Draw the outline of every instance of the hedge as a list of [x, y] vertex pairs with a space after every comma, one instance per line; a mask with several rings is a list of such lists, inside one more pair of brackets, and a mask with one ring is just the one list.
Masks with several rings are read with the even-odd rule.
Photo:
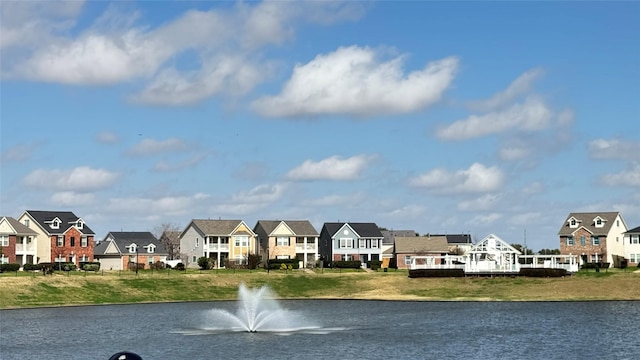
[[269, 269], [281, 269], [282, 264], [285, 264], [288, 269], [290, 265], [293, 269], [299, 269], [299, 260], [295, 259], [271, 259], [268, 261], [269, 267]]
[[5, 264], [0, 264], [0, 272], [16, 272], [20, 269], [21, 265], [17, 263], [3, 263]]
[[359, 269], [361, 266], [361, 262], [358, 260], [354, 260], [350, 261], [335, 261], [332, 263], [332, 267], [337, 268], [348, 268]]
[[523, 268], [519, 270], [519, 275], [523, 276], [532, 277], [562, 277], [568, 275], [568, 273], [565, 269], [549, 268]]
[[79, 268], [86, 271], [99, 271], [101, 263], [99, 262], [79, 262]]
[[463, 269], [416, 269], [412, 270], [409, 270], [409, 278], [428, 277], [464, 277], [465, 273]]

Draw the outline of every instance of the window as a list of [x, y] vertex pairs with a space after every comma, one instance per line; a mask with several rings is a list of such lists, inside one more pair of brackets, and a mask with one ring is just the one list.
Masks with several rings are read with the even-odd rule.
[[572, 218], [570, 221], [570, 226], [571, 228], [575, 228], [577, 227], [577, 223], [576, 219]]
[[244, 265], [245, 261], [243, 260], [245, 260], [244, 256], [240, 255], [236, 255], [234, 259], [235, 264], [238, 265]]
[[585, 235], [581, 235], [580, 238], [580, 242], [582, 246], [586, 245], [586, 239]]
[[195, 247], [199, 247], [199, 238], [196, 237], [195, 240]]
[[410, 265], [411, 263], [411, 256], [407, 255], [405, 255], [404, 258], [404, 264], [406, 265]]
[[81, 239], [81, 247], [87, 247], [88, 245], [88, 240], [86, 236], [82, 236]]
[[4, 255], [3, 253], [0, 257], [0, 264], [7, 264], [9, 262], [9, 258]]
[[595, 219], [595, 227], [600, 228], [604, 226], [604, 224], [601, 218], [599, 217]]
[[371, 242], [371, 248], [378, 248], [378, 244], [379, 240], [375, 239], [372, 239]]
[[9, 237], [7, 235], [4, 235], [0, 236], [0, 246], [5, 246], [3, 247], [9, 246]]
[[276, 256], [276, 259], [290, 259], [290, 256], [288, 255], [280, 255]]
[[73, 246], [71, 247], [75, 246], [75, 237], [70, 237], [70, 246]]
[[60, 221], [58, 218], [56, 218], [52, 220], [50, 227], [53, 229], [59, 229]]
[[195, 263], [196, 261], [196, 256], [194, 256], [196, 255], [192, 256], [192, 262]]
[[366, 240], [364, 239], [359, 239], [359, 248], [366, 248]]
[[136, 253], [137, 251], [137, 245], [134, 243], [129, 246], [129, 252], [132, 253]]
[[640, 254], [630, 254], [630, 262], [635, 263], [636, 263], [640, 262]]
[[82, 255], [80, 259], [81, 262], [87, 262], [89, 261], [89, 257], [86, 255]]
[[29, 227], [30, 223], [29, 219], [25, 219], [24, 221], [24, 225], [27, 227]]
[[566, 239], [566, 245], [569, 246], [573, 246], [574, 244], [574, 237], [572, 236], [567, 236]]
[[597, 236], [592, 236], [592, 245], [598, 245], [602, 244], [600, 242], [600, 238]]
[[340, 238], [339, 241], [339, 245], [340, 249], [349, 249], [353, 248], [353, 239], [351, 238]]
[[56, 246], [59, 247], [63, 247], [64, 245], [64, 236], [58, 236], [57, 238], [57, 242]]
[[342, 261], [351, 261], [353, 260], [353, 256], [349, 254], [345, 254], [343, 255], [342, 256]]
[[289, 237], [282, 237], [278, 236], [276, 240], [276, 246], [289, 246]]
[[248, 236], [244, 235], [240, 236], [234, 236], [234, 240], [236, 248], [241, 246], [244, 247], [248, 246]]
[[635, 234], [630, 236], [630, 243], [633, 244], [638, 244], [640, 241], [640, 235]]
[[84, 221], [82, 219], [78, 219], [76, 223], [76, 227], [79, 229], [83, 229]]

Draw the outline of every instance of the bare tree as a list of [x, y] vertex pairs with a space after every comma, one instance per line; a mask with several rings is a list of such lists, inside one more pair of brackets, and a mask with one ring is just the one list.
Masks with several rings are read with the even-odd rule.
[[181, 232], [179, 227], [177, 225], [170, 223], [164, 223], [155, 229], [155, 235], [160, 241], [168, 255], [168, 260], [173, 260], [180, 257], [180, 242], [179, 237]]

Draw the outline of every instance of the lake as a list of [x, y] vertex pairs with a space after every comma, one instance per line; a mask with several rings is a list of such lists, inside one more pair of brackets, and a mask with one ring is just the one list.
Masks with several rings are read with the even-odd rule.
[[114, 353], [125, 350], [137, 353], [145, 360], [192, 359], [463, 359], [638, 359], [640, 355], [638, 324], [640, 317], [640, 302], [629, 301], [575, 302], [432, 302], [313, 300], [279, 300], [280, 307], [297, 314], [315, 327], [289, 332], [240, 332], [215, 329], [212, 309], [235, 312], [238, 303], [234, 301], [93, 306], [8, 310], [0, 310], [0, 356], [1, 360], [26, 359], [83, 359], [107, 360]]

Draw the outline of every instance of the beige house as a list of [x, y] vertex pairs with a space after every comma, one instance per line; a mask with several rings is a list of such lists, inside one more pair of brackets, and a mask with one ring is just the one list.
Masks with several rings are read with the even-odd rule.
[[412, 257], [420, 256], [422, 257], [433, 256], [434, 265], [438, 265], [441, 259], [437, 257], [448, 254], [449, 248], [446, 236], [443, 235], [439, 236], [425, 236], [395, 237], [395, 253], [398, 269], [406, 269], [410, 267]]
[[319, 234], [309, 221], [305, 220], [261, 220], [256, 223], [254, 231], [258, 237], [259, 248], [260, 254], [263, 259], [298, 259], [301, 263], [302, 267], [314, 266], [319, 257], [318, 250], [318, 238]]

